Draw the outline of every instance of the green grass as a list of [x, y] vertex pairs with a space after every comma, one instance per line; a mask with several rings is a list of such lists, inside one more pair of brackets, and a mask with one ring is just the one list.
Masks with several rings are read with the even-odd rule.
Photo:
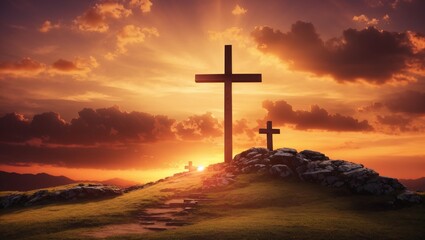
[[[137, 235], [116, 236], [110, 239], [273, 239], [425, 239], [425, 204], [399, 209], [387, 209], [380, 207], [389, 199], [385, 197], [353, 196], [312, 184], [285, 181], [261, 177], [254, 175], [240, 175], [236, 183], [219, 190], [208, 193], [215, 201], [201, 206], [193, 218], [195, 224], [170, 231]], [[90, 229], [95, 229], [107, 224], [135, 222], [135, 215], [141, 207], [151, 205], [177, 192], [187, 192], [199, 187], [203, 178], [213, 173], [195, 173], [194, 175], [172, 178], [146, 189], [132, 192], [119, 197], [91, 202], [80, 202], [72, 204], [60, 204], [8, 210], [0, 212], [0, 235], [4, 239], [84, 239], [81, 233]], [[174, 189], [174, 192], [160, 191], [165, 189]]]

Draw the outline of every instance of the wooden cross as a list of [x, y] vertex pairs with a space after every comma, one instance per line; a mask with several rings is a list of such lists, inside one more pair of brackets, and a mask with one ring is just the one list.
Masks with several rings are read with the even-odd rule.
[[185, 166], [185, 170], [186, 169], [189, 171], [194, 171], [195, 169], [196, 168], [192, 165], [192, 161], [189, 161], [187, 166]]
[[273, 129], [272, 126], [272, 121], [267, 121], [267, 128], [265, 129], [263, 128], [259, 129], [259, 133], [262, 134], [267, 134], [267, 146], [268, 150], [273, 151], [273, 140], [272, 135], [275, 134], [280, 134], [280, 129]]
[[195, 81], [198, 83], [220, 83], [224, 82], [224, 136], [224, 160], [229, 163], [232, 159], [232, 93], [232, 82], [261, 82], [262, 78], [261, 74], [232, 74], [232, 45], [225, 45], [225, 55], [224, 74], [195, 74]]

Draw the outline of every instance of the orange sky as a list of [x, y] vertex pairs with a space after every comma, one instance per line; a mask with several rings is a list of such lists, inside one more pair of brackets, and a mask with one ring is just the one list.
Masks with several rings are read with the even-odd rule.
[[263, 83], [236, 83], [233, 88], [234, 154], [252, 146], [265, 146], [265, 136], [257, 134], [259, 127], [265, 127], [265, 120], [273, 120], [273, 126], [281, 128], [281, 134], [274, 137], [274, 147], [289, 147], [321, 151], [331, 158], [360, 162], [384, 175], [403, 178], [425, 177], [425, 125], [425, 73], [424, 2], [417, 0], [312, 1], [188, 1], [135, 0], [95, 1], [12, 0], [0, 2], [0, 30], [2, 37], [0, 45], [0, 170], [26, 173], [44, 172], [79, 179], [103, 179], [117, 177], [143, 182], [154, 180], [182, 170], [187, 161], [205, 165], [223, 160], [223, 84], [196, 84], [193, 76], [198, 73], [223, 73], [224, 44], [233, 44], [233, 73], [262, 73]]

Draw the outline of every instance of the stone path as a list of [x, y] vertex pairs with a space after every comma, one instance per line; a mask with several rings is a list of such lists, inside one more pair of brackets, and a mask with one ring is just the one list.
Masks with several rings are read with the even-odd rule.
[[192, 224], [189, 220], [190, 216], [197, 207], [203, 202], [212, 201], [212, 199], [208, 198], [203, 194], [188, 194], [184, 195], [177, 195], [167, 200], [163, 203], [157, 206], [143, 209], [138, 216], [138, 223], [121, 224], [107, 225], [95, 230], [91, 230], [82, 234], [82, 235], [97, 238], [105, 238], [113, 236], [117, 236], [127, 234], [141, 234], [168, 230]]
[[162, 204], [158, 206], [153, 207], [144, 209], [138, 217], [140, 224], [145, 226], [144, 228], [148, 230], [155, 231], [162, 231], [172, 229], [183, 226], [191, 224], [188, 220], [189, 215], [194, 211], [200, 202], [210, 201], [211, 199], [206, 198], [206, 196], [202, 194], [191, 194], [184, 196], [176, 196], [166, 201]]

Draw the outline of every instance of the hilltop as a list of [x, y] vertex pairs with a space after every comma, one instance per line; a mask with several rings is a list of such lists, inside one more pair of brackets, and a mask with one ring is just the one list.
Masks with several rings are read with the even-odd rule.
[[[408, 191], [410, 198], [400, 198], [406, 195], [406, 190], [397, 180], [379, 176], [376, 172], [361, 165], [340, 160], [331, 160], [323, 154], [312, 151], [297, 152], [291, 149], [281, 149], [271, 152], [265, 149], [253, 148], [238, 154], [229, 165], [223, 163], [210, 166], [203, 172], [191, 172], [181, 173], [149, 184], [127, 189], [128, 191], [115, 197], [92, 200], [76, 200], [51, 204], [12, 208], [1, 210], [0, 222], [0, 235], [7, 239], [90, 239], [102, 237], [125, 239], [319, 239], [423, 239], [425, 235], [425, 207], [422, 195]], [[146, 227], [147, 221], [153, 221], [155, 226], [161, 219], [170, 223], [173, 229], [165, 230]], [[161, 209], [170, 210], [179, 207], [185, 208], [176, 215], [170, 214], [174, 220], [162, 217]], [[189, 199], [186, 203], [174, 203], [169, 201], [181, 198], [198, 198], [196, 203]], [[300, 160], [300, 166], [292, 165]], [[419, 200], [416, 204], [410, 200]], [[183, 218], [184, 222], [175, 220]], [[292, 170], [299, 168], [299, 172]]]

